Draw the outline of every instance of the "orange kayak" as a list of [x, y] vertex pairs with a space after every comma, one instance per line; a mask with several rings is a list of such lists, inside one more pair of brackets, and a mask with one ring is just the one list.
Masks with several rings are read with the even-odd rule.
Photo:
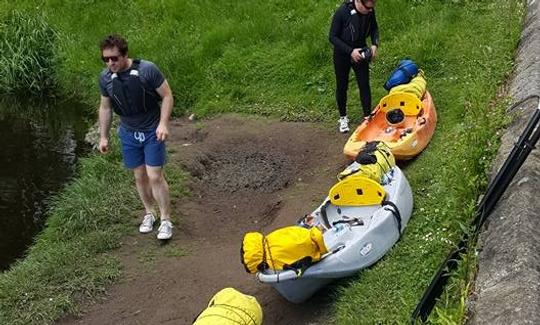
[[435, 129], [437, 121], [437, 117], [433, 100], [429, 92], [425, 91], [421, 101], [413, 94], [402, 92], [393, 93], [384, 97], [372, 113], [370, 118], [366, 118], [351, 135], [344, 147], [344, 154], [350, 159], [354, 159], [362, 147], [369, 141], [384, 141], [397, 159], [403, 160], [410, 159], [419, 154], [428, 144], [431, 139]]

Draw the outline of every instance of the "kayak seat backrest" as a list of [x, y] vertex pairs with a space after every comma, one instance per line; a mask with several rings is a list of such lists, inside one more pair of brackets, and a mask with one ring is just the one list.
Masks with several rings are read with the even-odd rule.
[[418, 116], [422, 111], [423, 105], [419, 98], [412, 94], [404, 92], [397, 92], [388, 95], [382, 98], [379, 104], [379, 107], [382, 113], [387, 113], [394, 110], [398, 109], [402, 111], [405, 116]]
[[382, 185], [375, 181], [363, 175], [353, 174], [336, 183], [329, 191], [329, 197], [332, 204], [339, 206], [360, 206], [381, 204], [385, 196], [385, 191]]

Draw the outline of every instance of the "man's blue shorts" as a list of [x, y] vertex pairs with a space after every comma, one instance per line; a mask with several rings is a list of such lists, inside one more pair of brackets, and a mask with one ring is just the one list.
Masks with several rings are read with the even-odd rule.
[[165, 141], [157, 141], [156, 130], [146, 131], [148, 132], [128, 131], [123, 127], [119, 127], [118, 133], [122, 147], [122, 153], [125, 166], [130, 169], [133, 169], [144, 164], [148, 166], [153, 166], [157, 167], [164, 166], [166, 161], [166, 154]]

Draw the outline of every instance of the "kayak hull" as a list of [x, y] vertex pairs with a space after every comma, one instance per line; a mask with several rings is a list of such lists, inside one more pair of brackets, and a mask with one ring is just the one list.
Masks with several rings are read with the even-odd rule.
[[407, 160], [413, 158], [425, 149], [433, 136], [437, 122], [437, 116], [434, 103], [430, 93], [426, 91], [422, 99], [422, 108], [417, 116], [405, 116], [403, 122], [398, 125], [390, 124], [387, 120], [385, 113], [380, 104], [374, 110], [371, 118], [365, 119], [352, 134], [345, 145], [343, 152], [352, 161], [368, 141], [385, 141], [397, 160]]

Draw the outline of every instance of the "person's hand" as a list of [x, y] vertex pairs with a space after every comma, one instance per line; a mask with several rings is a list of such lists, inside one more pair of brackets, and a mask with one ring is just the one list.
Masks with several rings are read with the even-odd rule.
[[156, 131], [156, 136], [158, 141], [165, 141], [167, 138], [169, 134], [168, 125], [164, 124], [165, 123], [160, 123], [157, 128]]
[[351, 57], [352, 61], [356, 63], [362, 60], [361, 49], [357, 48], [355, 48], [351, 53]]
[[371, 47], [372, 55], [371, 60], [372, 62], [375, 61], [375, 60], [377, 56], [377, 51], [378, 47], [376, 45], [372, 45]]
[[108, 143], [108, 139], [106, 138], [100, 138], [99, 145], [98, 149], [99, 149], [100, 152], [104, 154], [107, 153], [109, 148]]

